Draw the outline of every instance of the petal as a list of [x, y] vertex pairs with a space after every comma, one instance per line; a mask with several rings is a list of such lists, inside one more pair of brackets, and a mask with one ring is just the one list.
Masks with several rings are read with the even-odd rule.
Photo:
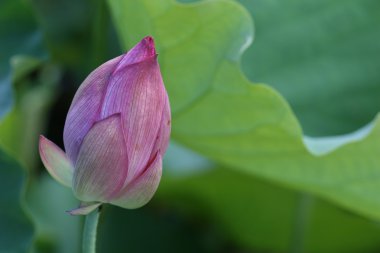
[[86, 136], [80, 149], [77, 162], [75, 166], [73, 185], [74, 192], [78, 199], [89, 202], [94, 201], [107, 202], [110, 197], [121, 189], [126, 178], [128, 166], [127, 155], [120, 119], [120, 114], [115, 114], [106, 119], [95, 123]]
[[156, 154], [158, 151], [162, 157], [165, 153], [169, 143], [170, 134], [171, 130], [171, 114], [169, 101], [167, 95], [166, 97], [166, 101], [161, 121], [160, 129], [157, 136], [157, 139], [153, 148], [152, 153], [152, 154]]
[[65, 211], [71, 215], [86, 215], [93, 211], [101, 205], [103, 203], [96, 202], [92, 202], [90, 203], [81, 203], [81, 205], [77, 208], [67, 211]]
[[64, 142], [67, 155], [74, 164], [76, 161], [79, 150], [84, 137], [95, 121], [100, 120], [99, 116], [100, 108], [103, 102], [104, 95], [106, 91], [110, 77], [115, 71], [122, 69], [128, 65], [143, 61], [156, 55], [153, 39], [150, 37], [146, 37], [126, 54], [113, 59], [105, 63], [96, 69], [87, 77], [78, 90], [74, 98], [68, 113], [64, 130]]
[[122, 58], [122, 55], [105, 63], [96, 69], [86, 78], [77, 91], [72, 103], [67, 116], [64, 129], [64, 143], [67, 154], [74, 165], [76, 161], [78, 153], [84, 137], [92, 126], [99, 118], [98, 118], [102, 102], [109, 79], [112, 73], [116, 68], [117, 65]]
[[60, 183], [68, 187], [71, 187], [72, 183], [73, 172], [74, 170], [72, 165], [70, 161], [67, 157], [65, 153], [56, 145], [45, 137], [40, 134], [39, 145], [39, 150], [42, 162], [49, 173], [52, 177]]
[[149, 36], [148, 36], [143, 39], [125, 55], [118, 65], [117, 69], [114, 71], [117, 71], [125, 67], [125, 66], [140, 62], [152, 57], [156, 55], [156, 52], [153, 38]]
[[138, 63], [128, 66], [114, 74], [109, 84], [102, 109], [101, 117], [107, 117], [115, 113], [120, 112], [121, 114], [123, 130], [126, 135], [125, 139], [128, 153], [129, 165], [129, 171], [127, 180], [125, 185], [136, 177], [146, 166], [151, 156], [153, 147], [156, 141], [157, 135], [160, 128], [163, 109], [165, 105], [166, 93], [162, 80], [158, 64], [155, 57]]
[[161, 178], [162, 172], [162, 159], [160, 154], [157, 154], [155, 158], [147, 169], [138, 177], [124, 188], [121, 192], [115, 199], [111, 200], [111, 203], [118, 206], [129, 209], [133, 209], [138, 208], [146, 204], [152, 198], [158, 187]]

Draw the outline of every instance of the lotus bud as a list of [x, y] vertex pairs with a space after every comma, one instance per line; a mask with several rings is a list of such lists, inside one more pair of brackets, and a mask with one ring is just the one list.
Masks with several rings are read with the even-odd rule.
[[93, 71], [80, 86], [73, 100], [66, 119], [63, 136], [64, 140], [65, 152], [41, 135], [39, 146], [41, 159], [51, 176], [64, 185], [72, 188], [75, 195], [82, 203], [79, 208], [71, 211], [72, 214], [86, 214], [102, 203], [108, 203], [130, 209], [141, 207], [151, 199], [157, 188], [162, 174], [162, 159], [168, 145], [171, 125], [171, 116], [168, 96], [163, 83], [157, 59], [154, 43], [152, 37], [146, 37], [128, 52], [105, 63]]

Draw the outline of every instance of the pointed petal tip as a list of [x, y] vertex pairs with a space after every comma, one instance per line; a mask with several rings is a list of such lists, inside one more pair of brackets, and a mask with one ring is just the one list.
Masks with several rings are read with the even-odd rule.
[[71, 184], [73, 173], [73, 168], [69, 160], [66, 155], [58, 146], [48, 139], [42, 135], [40, 135], [39, 140], [39, 151], [41, 159], [45, 167], [49, 173], [55, 180], [64, 185], [71, 188]]
[[50, 140], [49, 140], [44, 136], [41, 134], [39, 136], [39, 148], [41, 152], [41, 149], [46, 142], [50, 142]]
[[154, 40], [152, 36], [150, 35], [149, 35], [145, 37], [141, 40], [151, 43], [153, 43], [154, 46]]
[[146, 37], [142, 39], [140, 43], [144, 46], [143, 47], [147, 52], [147, 56], [156, 56], [156, 52], [154, 40], [152, 36], [146, 36]]
[[48, 146], [50, 141], [47, 138], [42, 135], [40, 135], [39, 138], [39, 153], [41, 158], [43, 162], [46, 160], [45, 147]]
[[131, 49], [123, 55], [123, 57], [116, 68], [113, 73], [115, 73], [120, 70], [129, 65], [130, 65], [146, 61], [152, 59], [156, 60], [157, 56], [154, 40], [151, 36], [148, 36], [144, 38]]

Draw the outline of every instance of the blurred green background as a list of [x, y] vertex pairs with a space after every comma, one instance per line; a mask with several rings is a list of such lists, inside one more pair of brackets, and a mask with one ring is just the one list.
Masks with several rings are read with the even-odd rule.
[[[80, 252], [83, 218], [68, 215], [64, 212], [79, 205], [71, 191], [55, 182], [46, 172], [38, 156], [38, 137], [41, 133], [63, 148], [62, 135], [66, 114], [76, 90], [87, 75], [103, 62], [125, 52], [145, 35], [153, 35], [156, 41], [162, 73], [168, 91], [173, 113], [173, 129], [172, 140], [164, 162], [164, 175], [157, 193], [151, 202], [141, 209], [127, 210], [111, 206], [104, 206], [98, 232], [98, 252], [234, 252], [273, 253], [289, 252], [332, 253], [371, 253], [380, 251], [380, 128], [375, 117], [380, 108], [380, 2], [373, 0], [242, 0], [186, 1], [154, 0], [0, 0], [0, 252], [71, 253]], [[367, 124], [367, 128], [353, 135], [348, 134]], [[345, 134], [343, 138], [327, 137]]]

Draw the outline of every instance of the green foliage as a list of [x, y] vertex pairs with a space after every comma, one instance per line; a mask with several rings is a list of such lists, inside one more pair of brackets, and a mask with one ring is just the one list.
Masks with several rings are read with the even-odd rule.
[[267, 83], [279, 91], [285, 97], [292, 107], [306, 133], [312, 135], [325, 135], [346, 133], [354, 130], [369, 122], [380, 109], [379, 103], [380, 97], [380, 74], [378, 70], [380, 63], [380, 30], [378, 26], [380, 19], [380, 2], [373, 0], [352, 0], [340, 1], [321, 0], [317, 1], [309, 0], [239, 0], [251, 13], [255, 22], [255, 41], [247, 50], [242, 59], [242, 67], [244, 71], [251, 80]]
[[53, 253], [73, 253], [80, 252], [80, 246], [82, 221], [82, 217], [78, 216], [71, 216], [64, 212], [71, 208], [75, 208], [78, 204], [70, 189], [59, 184], [48, 175], [45, 173], [39, 178], [34, 178], [33, 183], [28, 189], [26, 200], [31, 218], [33, 219], [36, 229], [35, 242], [33, 246], [34, 253], [45, 253], [49, 252]]
[[[259, 252], [288, 252], [295, 240], [299, 244], [301, 239], [295, 237], [294, 228], [295, 223], [300, 219], [298, 209], [300, 194], [282, 187], [276, 186], [267, 182], [249, 177], [246, 174], [223, 168], [215, 168], [204, 173], [183, 177], [166, 177], [161, 184], [158, 194], [158, 198], [169, 206], [177, 208], [189, 216], [202, 217], [209, 222], [217, 225], [217, 229], [225, 234], [229, 238], [248, 248], [259, 250]], [[305, 252], [336, 253], [374, 252], [378, 247], [378, 243], [380, 230], [377, 224], [348, 212], [319, 199], [311, 199], [309, 203], [310, 211], [306, 214], [308, 215], [303, 236], [305, 241]]]
[[[376, 120], [370, 133], [363, 131], [359, 137], [339, 139], [340, 145], [336, 145], [336, 139], [306, 140], [308, 147], [304, 144], [304, 140], [300, 126], [289, 106], [281, 96], [268, 86], [250, 83], [240, 71], [239, 60], [241, 54], [252, 38], [252, 22], [247, 12], [239, 5], [230, 1], [210, 1], [186, 5], [168, 1], [109, 1], [116, 25], [125, 47], [136, 42], [143, 36], [151, 33], [156, 39], [164, 79], [168, 89], [173, 111], [173, 136], [176, 140], [216, 161], [229, 166], [234, 169], [265, 178], [301, 190], [316, 194], [369, 217], [380, 219], [379, 180], [380, 168], [379, 149], [380, 127]], [[335, 143], [337, 149], [322, 155], [320, 150], [326, 151], [331, 142]], [[319, 145], [318, 151], [314, 146]]]
[[4, 152], [1, 148], [0, 150], [0, 176], [1, 180], [0, 189], [0, 252], [14, 253], [25, 252], [30, 248], [32, 241], [34, 230], [31, 222], [19, 203], [22, 203], [23, 185], [25, 177], [25, 173], [18, 163]]
[[[148, 206], [135, 210], [129, 210], [123, 209], [113, 206], [105, 206], [101, 213], [102, 217], [99, 225], [98, 238], [98, 252], [103, 253], [114, 252], [112, 253], [131, 252], [145, 253], [156, 252], [174, 253], [177, 252], [189, 253], [196, 252], [202, 253], [213, 252], [222, 252], [224, 242], [224, 238], [219, 235], [215, 235], [214, 231], [203, 231], [196, 227], [199, 224], [194, 224], [184, 217], [173, 211], [164, 207], [155, 206], [149, 203]], [[211, 235], [215, 238], [206, 238]]]
[[66, 70], [70, 70], [72, 75], [75, 75], [75, 82], [67, 84], [68, 86], [77, 87], [91, 71], [105, 61], [109, 59], [110, 55], [114, 57], [120, 53], [114, 29], [110, 24], [110, 18], [106, 7], [106, 3], [102, 0], [57, 0], [53, 1], [47, 0], [32, 0], [31, 2], [34, 8], [42, 30], [46, 39], [46, 43], [52, 59], [60, 63]]
[[38, 153], [37, 147], [38, 145], [38, 137], [45, 127], [46, 115], [50, 105], [57, 94], [57, 84], [60, 77], [60, 72], [57, 67], [51, 64], [45, 63], [33, 57], [19, 55], [11, 57], [12, 75], [12, 80], [15, 97], [14, 105], [10, 112], [4, 117], [0, 123], [0, 145], [15, 158], [25, 167], [31, 169], [35, 164]]
[[10, 63], [10, 58], [16, 54], [26, 54], [40, 57], [45, 55], [42, 45], [42, 38], [41, 34], [38, 30], [32, 13], [26, 1], [16, 0], [4, 0], [0, 2], [0, 38], [1, 36], [0, 45], [1, 50], [0, 57], [0, 117], [1, 119], [9, 110], [12, 103], [11, 72]]
[[379, 234], [380, 230], [378, 223], [356, 215], [323, 200], [301, 192], [296, 192], [266, 181], [256, 179], [248, 174], [215, 165], [191, 151], [172, 142], [169, 148], [165, 161], [166, 176], [161, 183], [157, 196], [159, 200], [169, 207], [173, 207], [194, 220], [202, 218], [204, 223], [213, 224], [222, 235], [247, 248], [261, 252], [293, 252], [295, 247], [306, 252], [334, 253], [345, 252], [375, 252], [379, 245]]
[[58, 74], [56, 68], [39, 60], [46, 55], [41, 44], [41, 34], [38, 30], [32, 13], [25, 1], [2, 1], [0, 5], [0, 32], [1, 38], [0, 45], [2, 49], [0, 60], [0, 118], [0, 168], [1, 188], [0, 201], [0, 252], [29, 252], [34, 234], [33, 222], [25, 215], [24, 208], [23, 191], [25, 187], [25, 171], [20, 167], [19, 163], [28, 168], [34, 168], [37, 152], [36, 145], [40, 131], [44, 125], [47, 106], [51, 101]]

